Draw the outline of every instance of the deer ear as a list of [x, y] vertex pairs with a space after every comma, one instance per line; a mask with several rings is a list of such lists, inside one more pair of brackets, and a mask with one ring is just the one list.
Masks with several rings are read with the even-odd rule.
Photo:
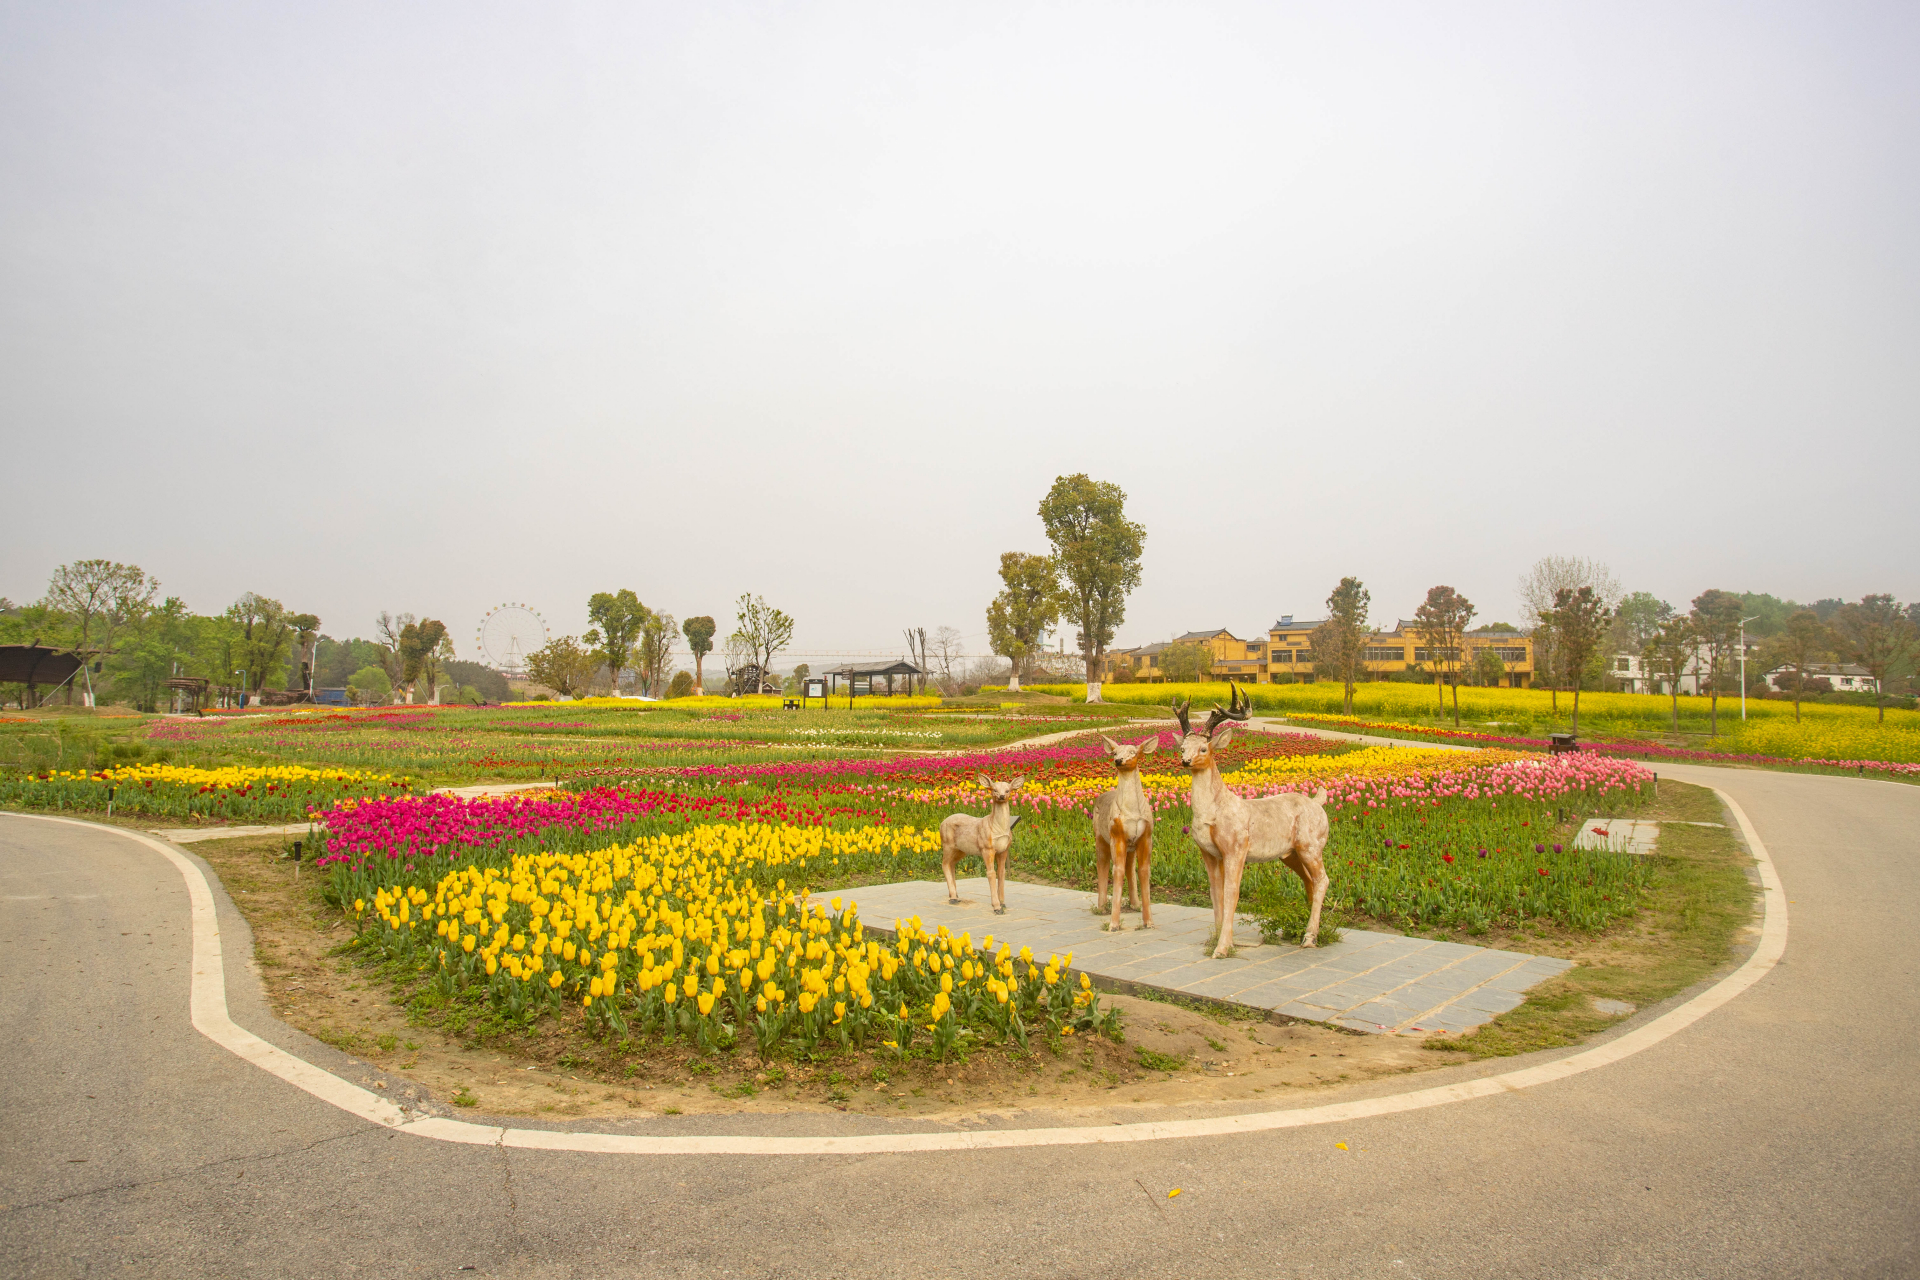
[[988, 776], [983, 773], [976, 776], [978, 783], [983, 786], [990, 786], [991, 782]]
[[1100, 739], [1111, 754], [1118, 751], [1119, 745], [1102, 733]]
[[1234, 725], [1225, 725], [1211, 738], [1210, 748], [1214, 750], [1224, 750], [1230, 743], [1233, 737]]
[[1140, 745], [1138, 749], [1139, 754], [1145, 755], [1154, 753], [1161, 744], [1160, 736], [1155, 734]]
[[1026, 775], [1020, 775], [1011, 780], [1009, 784], [1009, 789], [1015, 789], [1024, 786], [1027, 780]]

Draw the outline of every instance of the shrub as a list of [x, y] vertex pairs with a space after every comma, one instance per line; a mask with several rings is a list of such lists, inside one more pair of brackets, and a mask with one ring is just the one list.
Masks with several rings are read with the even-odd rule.
[[670, 698], [682, 698], [691, 696], [694, 686], [692, 674], [685, 671], [679, 671], [674, 676], [669, 685], [666, 696]]

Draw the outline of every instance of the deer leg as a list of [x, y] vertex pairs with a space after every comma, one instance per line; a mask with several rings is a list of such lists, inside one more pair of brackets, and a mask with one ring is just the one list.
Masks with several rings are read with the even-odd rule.
[[1331, 880], [1324, 868], [1323, 858], [1317, 852], [1302, 859], [1304, 865], [1300, 872], [1302, 880], [1307, 886], [1310, 905], [1310, 914], [1303, 936], [1302, 946], [1310, 948], [1317, 946], [1317, 937], [1323, 901]]
[[949, 895], [950, 904], [959, 903], [959, 898], [955, 874], [955, 865], [960, 853], [957, 845], [949, 841], [943, 840], [942, 853], [942, 861], [945, 880]]
[[1245, 860], [1243, 851], [1228, 851], [1222, 860], [1223, 900], [1217, 913], [1221, 921], [1220, 937], [1213, 953], [1214, 958], [1224, 958], [1232, 948], [1233, 926]]
[[1142, 918], [1141, 929], [1151, 929], [1151, 895], [1150, 891], [1151, 873], [1152, 831], [1148, 829], [1142, 833], [1138, 845], [1136, 865], [1139, 885], [1139, 901]]
[[998, 882], [998, 902], [995, 908], [995, 914], [1006, 914], [1006, 883], [1010, 860], [1010, 850], [996, 855]]
[[1112, 859], [1114, 873], [1109, 921], [1106, 927], [1109, 931], [1122, 931], [1124, 927], [1121, 917], [1123, 894], [1131, 867], [1131, 854], [1127, 847], [1123, 822], [1117, 817], [1111, 821], [1107, 837]]
[[1111, 844], [1096, 832], [1096, 865], [1097, 897], [1096, 912], [1103, 914], [1107, 911], [1110, 866], [1112, 861]]
[[1220, 905], [1222, 898], [1222, 890], [1220, 860], [1213, 855], [1201, 850], [1201, 857], [1208, 877], [1210, 897], [1215, 922], [1214, 935], [1216, 940], [1220, 932]]

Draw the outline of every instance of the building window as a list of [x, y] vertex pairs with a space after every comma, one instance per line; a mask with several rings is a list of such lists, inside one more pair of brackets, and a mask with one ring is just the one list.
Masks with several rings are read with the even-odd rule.
[[1272, 663], [1292, 663], [1294, 659], [1293, 651], [1276, 649], [1271, 656]]
[[1617, 658], [1617, 664], [1616, 668], [1618, 671], [1625, 672], [1630, 670], [1631, 658], [1624, 656]]
[[1364, 660], [1368, 662], [1405, 662], [1405, 650], [1400, 648], [1369, 647], [1364, 650]]
[[1459, 661], [1459, 650], [1455, 648], [1437, 648], [1417, 647], [1414, 651], [1414, 660], [1421, 663], [1434, 662], [1453, 663]]

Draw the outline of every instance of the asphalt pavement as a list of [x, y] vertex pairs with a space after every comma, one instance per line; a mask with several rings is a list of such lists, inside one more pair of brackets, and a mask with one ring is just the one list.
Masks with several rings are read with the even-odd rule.
[[[604, 1154], [444, 1142], [368, 1122], [260, 1069], [194, 1029], [189, 1010], [193, 936], [188, 888], [178, 868], [152, 849], [109, 830], [0, 814], [0, 933], [9, 972], [0, 992], [6, 1052], [0, 1090], [0, 1276], [914, 1276], [1322, 1277], [1905, 1276], [1920, 1274], [1920, 1112], [1913, 1103], [1919, 1033], [1920, 789], [1869, 780], [1662, 765], [1661, 776], [1719, 785], [1746, 810], [1779, 871], [1792, 926], [1783, 958], [1747, 990], [1679, 1032], [1609, 1065], [1521, 1090], [1335, 1124], [1135, 1143], [851, 1155]], [[285, 1050], [345, 1074], [347, 1059], [273, 1019], [251, 972], [245, 925], [211, 875], [232, 1021]], [[1566, 1051], [1437, 1071], [1355, 1092], [1361, 1097], [1495, 1076]], [[633, 1132], [719, 1132], [713, 1118], [664, 1116]], [[832, 1117], [794, 1117], [784, 1132], [831, 1132]], [[1624, 1036], [1689, 998], [1686, 993], [1609, 1033]]]

